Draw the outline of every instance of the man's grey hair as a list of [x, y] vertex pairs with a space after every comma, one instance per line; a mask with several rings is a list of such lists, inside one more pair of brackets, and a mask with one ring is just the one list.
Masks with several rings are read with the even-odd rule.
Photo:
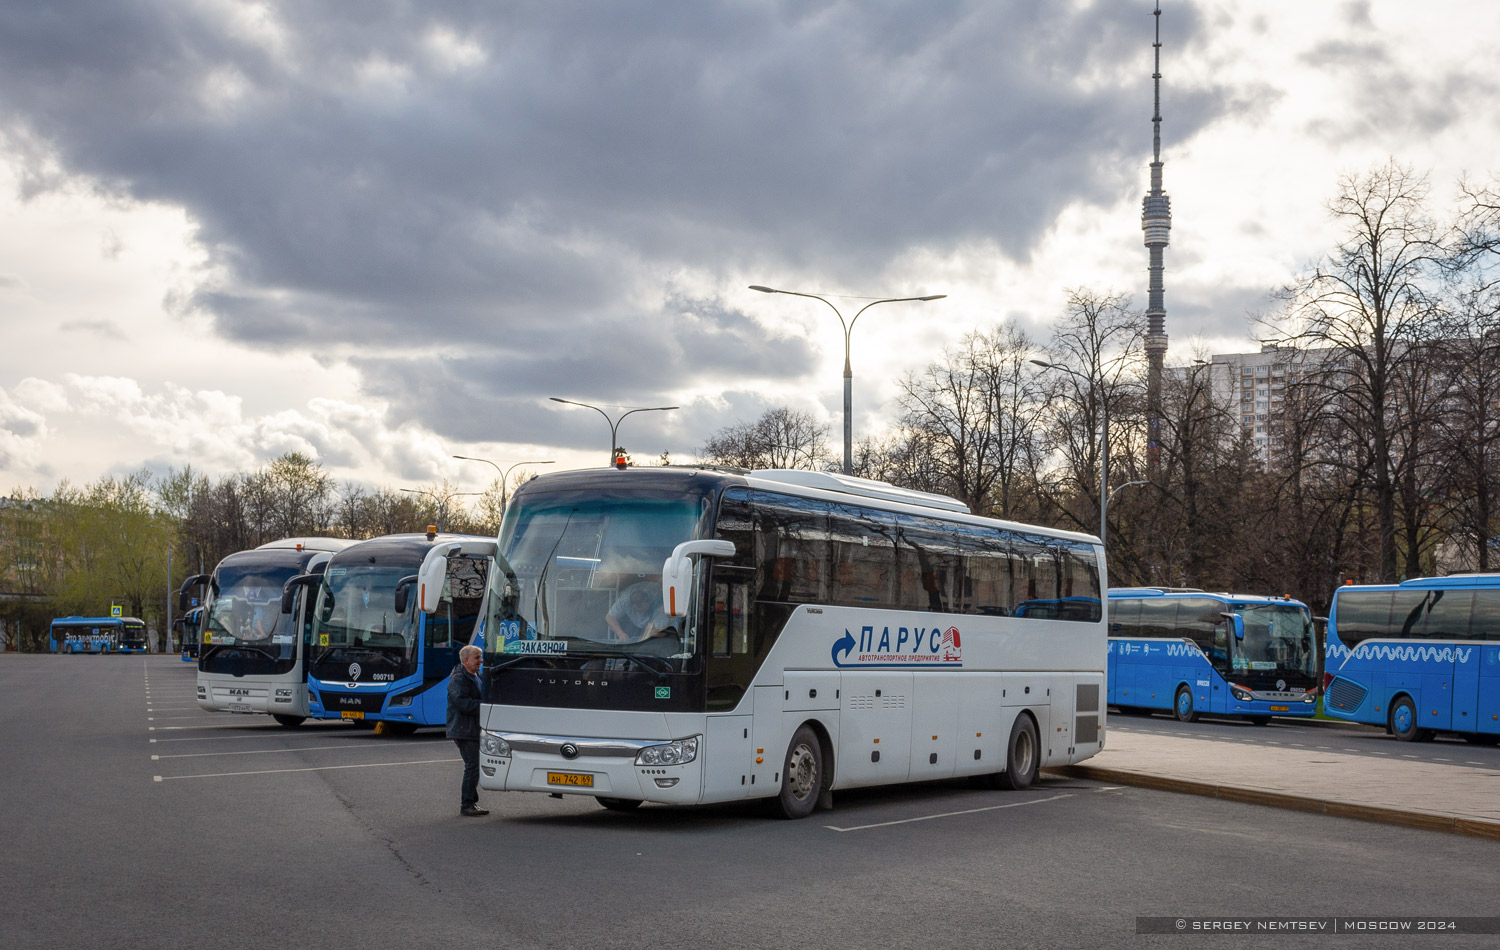
[[482, 655], [482, 651], [480, 647], [470, 644], [462, 647], [459, 652], [460, 659], [470, 655]]

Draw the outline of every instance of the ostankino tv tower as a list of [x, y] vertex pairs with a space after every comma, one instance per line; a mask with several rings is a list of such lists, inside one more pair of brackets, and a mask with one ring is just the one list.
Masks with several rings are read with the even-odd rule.
[[1145, 347], [1148, 360], [1148, 386], [1147, 401], [1148, 423], [1148, 468], [1153, 478], [1159, 466], [1162, 374], [1168, 338], [1165, 328], [1163, 269], [1163, 252], [1168, 244], [1171, 224], [1170, 199], [1162, 190], [1160, 83], [1160, 9], [1159, 0], [1154, 13], [1156, 24], [1154, 48], [1155, 66], [1153, 74], [1155, 93], [1153, 124], [1153, 160], [1151, 164], [1151, 189], [1143, 200], [1142, 228], [1145, 244], [1149, 251], [1149, 285]]

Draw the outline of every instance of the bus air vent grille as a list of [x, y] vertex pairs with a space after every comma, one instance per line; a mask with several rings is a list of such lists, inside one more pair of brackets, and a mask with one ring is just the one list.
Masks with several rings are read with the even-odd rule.
[[1098, 743], [1098, 729], [1099, 719], [1097, 715], [1077, 716], [1075, 726], [1075, 744]]
[[1335, 678], [1330, 685], [1327, 696], [1328, 704], [1334, 708], [1351, 711], [1357, 708], [1363, 701], [1367, 693], [1365, 688], [1342, 678]]
[[904, 695], [888, 695], [882, 697], [882, 703], [883, 707], [888, 709], [897, 708], [904, 708], [906, 704]]
[[861, 696], [856, 695], [849, 697], [848, 708], [852, 710], [866, 710], [874, 708], [874, 697], [869, 695]]
[[1076, 709], [1078, 713], [1091, 712], [1099, 712], [1099, 684], [1079, 684], [1077, 688]]

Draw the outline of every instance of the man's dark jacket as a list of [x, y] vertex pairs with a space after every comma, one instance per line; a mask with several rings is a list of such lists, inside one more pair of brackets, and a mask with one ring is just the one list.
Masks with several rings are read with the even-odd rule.
[[449, 739], [476, 740], [480, 739], [479, 714], [481, 695], [474, 678], [468, 674], [461, 664], [456, 665], [449, 678], [446, 726], [446, 734]]

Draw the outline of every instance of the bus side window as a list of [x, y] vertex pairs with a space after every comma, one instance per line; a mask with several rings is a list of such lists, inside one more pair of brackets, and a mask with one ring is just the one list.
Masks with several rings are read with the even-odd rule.
[[749, 618], [748, 588], [746, 584], [716, 582], [714, 586], [714, 596], [711, 626], [711, 649], [715, 656], [745, 655], [750, 651], [748, 622]]

